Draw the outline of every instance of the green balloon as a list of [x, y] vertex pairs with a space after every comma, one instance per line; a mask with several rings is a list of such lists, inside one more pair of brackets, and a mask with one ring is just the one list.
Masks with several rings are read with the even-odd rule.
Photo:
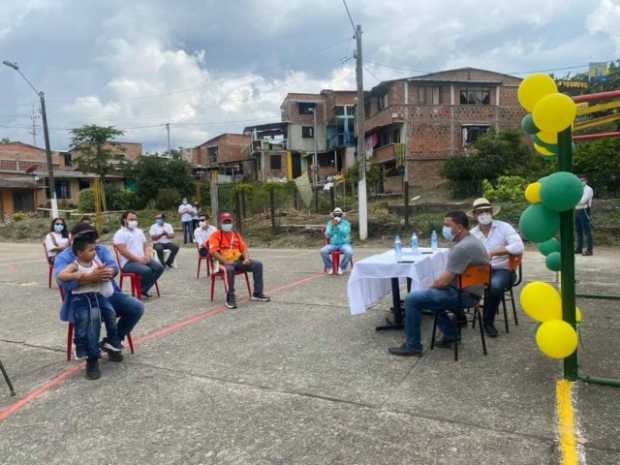
[[556, 235], [560, 225], [560, 218], [558, 213], [548, 209], [542, 204], [535, 204], [528, 207], [521, 215], [519, 223], [519, 229], [526, 239], [533, 242], [544, 242]]
[[532, 114], [528, 114], [523, 117], [523, 118], [521, 122], [521, 127], [525, 133], [532, 135], [538, 133], [540, 131], [536, 126], [533, 120]]
[[560, 271], [561, 267], [561, 256], [560, 252], [553, 252], [546, 256], [545, 263], [548, 269], [555, 272]]
[[554, 154], [556, 155], [559, 153], [559, 149], [558, 145], [554, 144], [550, 144], [543, 141], [536, 135], [532, 135], [532, 142], [548, 150]]
[[564, 171], [559, 171], [548, 176], [543, 183], [541, 190], [541, 196], [542, 204], [549, 209], [558, 212], [566, 211], [574, 208], [581, 198], [583, 193], [583, 186], [579, 178], [572, 173]]
[[537, 244], [539, 252], [545, 256], [547, 256], [552, 253], [556, 252], [560, 252], [561, 248], [560, 242], [554, 237], [548, 240]]

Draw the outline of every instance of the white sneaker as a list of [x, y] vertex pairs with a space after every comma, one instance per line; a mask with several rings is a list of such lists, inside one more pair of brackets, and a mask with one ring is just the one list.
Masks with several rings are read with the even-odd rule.
[[333, 268], [329, 267], [331, 268], [326, 269], [326, 273], [329, 275], [332, 275], [333, 273]]
[[338, 276], [339, 275], [341, 275], [345, 272], [344, 271], [340, 266], [337, 271]]

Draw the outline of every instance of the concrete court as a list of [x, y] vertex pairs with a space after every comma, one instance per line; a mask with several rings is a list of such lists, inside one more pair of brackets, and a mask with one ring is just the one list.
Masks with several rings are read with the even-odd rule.
[[[477, 332], [465, 330], [459, 363], [453, 362], [451, 350], [428, 351], [421, 360], [388, 356], [385, 348], [401, 343], [402, 333], [376, 333], [373, 326], [381, 321], [390, 303], [387, 299], [363, 316], [350, 317], [345, 294], [346, 277], [321, 275], [318, 250], [254, 250], [254, 256], [265, 263], [267, 289], [271, 289], [272, 303], [243, 303], [238, 310], [222, 310], [223, 288], [218, 282], [215, 303], [208, 302], [208, 280], [195, 278], [196, 251], [189, 248], [180, 250], [178, 270], [166, 272], [160, 283], [162, 298], [148, 301], [145, 315], [133, 337], [146, 339], [120, 365], [103, 361], [100, 381], [85, 380], [77, 362], [66, 363], [63, 352], [67, 326], [58, 322], [58, 289], [49, 289], [40, 245], [0, 243], [0, 355], [19, 393], [13, 399], [0, 379], [0, 415], [34, 390], [39, 396], [22, 404], [0, 424], [0, 464], [360, 464], [561, 464], [556, 435], [555, 381], [561, 373], [559, 364], [541, 356], [534, 341], [535, 326], [520, 312], [520, 325], [489, 343], [489, 356], [483, 357]], [[575, 393], [579, 440], [587, 464], [620, 465], [620, 389], [577, 383]], [[582, 364], [588, 374], [620, 377], [619, 302], [579, 301], [584, 314]], [[617, 293], [619, 252], [610, 248], [591, 258], [578, 257], [578, 278], [581, 291]], [[553, 280], [537, 252], [527, 252], [526, 278]], [[381, 250], [357, 248], [355, 255], [358, 260]], [[423, 334], [427, 343], [432, 322], [426, 320]], [[239, 281], [238, 298], [248, 295]]]

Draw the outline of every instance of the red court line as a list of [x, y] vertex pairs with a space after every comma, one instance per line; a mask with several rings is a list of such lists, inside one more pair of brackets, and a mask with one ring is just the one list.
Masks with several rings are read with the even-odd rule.
[[[0, 411], [0, 423], [17, 413], [27, 405], [40, 397], [55, 387], [62, 384], [82, 371], [84, 363], [80, 363], [79, 365], [68, 368], [62, 371], [48, 382], [35, 388], [22, 398]], [[201, 313], [185, 319], [175, 322], [136, 339], [135, 343], [143, 343], [157, 338], [162, 337], [221, 313], [225, 312], [225, 307], [219, 307], [215, 309]], [[267, 291], [273, 293], [289, 289], [324, 276], [324, 273], [318, 273], [279, 287], [273, 288]]]

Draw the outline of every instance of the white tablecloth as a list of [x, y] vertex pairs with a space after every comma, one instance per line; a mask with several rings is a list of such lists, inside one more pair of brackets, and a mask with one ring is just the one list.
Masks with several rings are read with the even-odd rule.
[[[414, 259], [414, 263], [397, 263], [394, 250], [390, 250], [381, 254], [371, 256], [355, 263], [347, 284], [348, 301], [352, 315], [365, 313], [368, 307], [376, 303], [391, 292], [391, 278], [399, 278], [401, 282], [410, 277], [412, 281], [412, 290], [418, 290], [428, 288], [437, 276], [444, 271], [447, 263], [448, 249], [439, 249], [431, 254], [410, 255], [410, 249], [403, 249], [403, 256]], [[431, 248], [420, 248], [420, 252], [431, 252]]]

